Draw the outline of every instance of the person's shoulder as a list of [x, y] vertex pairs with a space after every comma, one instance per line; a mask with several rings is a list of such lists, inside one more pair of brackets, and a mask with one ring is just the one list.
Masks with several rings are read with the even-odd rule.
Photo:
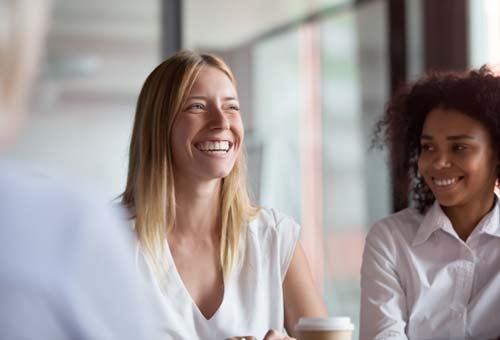
[[408, 241], [412, 240], [424, 216], [415, 208], [407, 208], [383, 218], [375, 223], [371, 229], [367, 237], [368, 240], [373, 239], [381, 239], [385, 241], [393, 240], [398, 238], [402, 238]]
[[406, 208], [381, 219], [375, 223], [374, 227], [381, 228], [396, 228], [407, 227], [421, 222], [423, 216], [417, 209], [413, 208]]
[[294, 227], [298, 227], [298, 225], [293, 218], [288, 215], [273, 208], [261, 207], [256, 217], [250, 222], [249, 226], [251, 230], [257, 231], [257, 230], [261, 231], [272, 230], [277, 231], [284, 228]]
[[[13, 167], [0, 165], [0, 215], [2, 219], [2, 228], [0, 228], [0, 239], [10, 241], [0, 251], [4, 259], [8, 257], [8, 261], [0, 261], [0, 270], [14, 266], [16, 271], [7, 271], [15, 279], [24, 275], [32, 278], [33, 285], [42, 285], [46, 283], [41, 278], [43, 273], [33, 268], [42, 268], [47, 271], [71, 270], [84, 259], [94, 255], [98, 249], [114, 249], [118, 252], [126, 253], [125, 248], [132, 244], [133, 238], [124, 231], [117, 211], [99, 194], [95, 194], [89, 189], [65, 179], [56, 179], [40, 175], [28, 168], [20, 166]], [[54, 278], [54, 280], [65, 279], [62, 277]]]
[[300, 237], [300, 225], [290, 216], [275, 209], [262, 207], [259, 213], [254, 220], [249, 223], [247, 231], [247, 243], [253, 245], [252, 249], [259, 249], [258, 252], [267, 256], [271, 254], [280, 255], [276, 257], [279, 262], [284, 274], [288, 265], [296, 245]]
[[4, 198], [8, 195], [14, 198], [17, 192], [18, 196], [23, 196], [27, 192], [34, 194], [47, 194], [52, 191], [57, 187], [54, 182], [46, 175], [42, 173], [24, 166], [10, 162], [0, 162], [0, 183], [1, 193]]
[[50, 204], [53, 205], [57, 204], [64, 206], [70, 205], [73, 203], [92, 202], [99, 198], [99, 195], [91, 194], [89, 190], [80, 185], [77, 181], [72, 181], [62, 176], [57, 178], [27, 167], [10, 163], [2, 163], [0, 166], [0, 175], [1, 193], [3, 199], [19, 200], [23, 201], [23, 205], [28, 207], [32, 204], [37, 206]]
[[17, 226], [41, 225], [46, 232], [54, 232], [57, 228], [68, 230], [90, 233], [94, 229], [102, 230], [102, 225], [113, 224], [123, 214], [97, 191], [83, 185], [77, 181], [61, 176], [57, 178], [49, 176], [25, 166], [9, 163], [0, 163], [0, 198], [2, 215], [9, 221], [13, 229]]

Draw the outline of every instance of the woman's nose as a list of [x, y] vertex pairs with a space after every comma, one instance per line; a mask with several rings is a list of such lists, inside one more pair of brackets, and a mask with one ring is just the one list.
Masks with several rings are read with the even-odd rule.
[[213, 108], [211, 114], [211, 123], [210, 128], [215, 130], [216, 129], [228, 130], [230, 128], [230, 124], [228, 119], [224, 111], [220, 108]]
[[451, 163], [447, 154], [445, 153], [437, 153], [434, 158], [432, 164], [434, 168], [438, 169], [447, 168], [451, 167]]

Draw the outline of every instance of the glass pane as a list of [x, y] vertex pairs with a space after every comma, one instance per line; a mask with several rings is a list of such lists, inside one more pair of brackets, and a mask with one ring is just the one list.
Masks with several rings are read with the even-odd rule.
[[469, 59], [472, 67], [479, 67], [484, 64], [500, 64], [500, 2], [497, 0], [475, 0], [469, 1], [470, 19], [469, 29], [470, 39]]
[[137, 97], [145, 78], [159, 62], [160, 38], [160, 3], [155, 0], [148, 0], [140, 2], [115, 0], [100, 1], [56, 0], [53, 5], [50, 29], [47, 39], [46, 62], [43, 66], [40, 78], [33, 92], [35, 96], [33, 106], [18, 143], [7, 156], [15, 160], [28, 163], [37, 168], [37, 172], [56, 177], [62, 174], [80, 180], [84, 185], [97, 186], [106, 198], [113, 199], [124, 190], [127, 171], [128, 147]]
[[299, 104], [300, 96], [298, 32], [292, 31], [257, 44], [254, 50], [254, 130], [249, 133], [249, 142], [254, 150], [261, 150], [261, 159], [260, 173], [250, 173], [251, 176], [258, 176], [259, 203], [275, 208], [292, 216], [300, 221], [300, 165], [299, 148]]
[[375, 119], [382, 112], [388, 89], [387, 50], [385, 20], [385, 2], [375, 1], [352, 10], [325, 20], [321, 23], [322, 95], [323, 117], [323, 210], [325, 253], [325, 295], [331, 315], [347, 315], [354, 319], [355, 325], [359, 325], [359, 277], [364, 239], [367, 231], [376, 220], [390, 212], [389, 186], [384, 154], [376, 151], [370, 152], [371, 133]]

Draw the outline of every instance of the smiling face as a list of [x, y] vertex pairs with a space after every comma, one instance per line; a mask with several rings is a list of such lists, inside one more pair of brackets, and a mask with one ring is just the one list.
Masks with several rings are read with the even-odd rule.
[[447, 110], [440, 108], [434, 108], [427, 116], [423, 126], [421, 141], [421, 151], [418, 161], [419, 171], [440, 205], [444, 207], [464, 206], [474, 204], [483, 204], [491, 206], [496, 179], [498, 162], [495, 151], [492, 145], [490, 134], [482, 123], [456, 110]]
[[223, 72], [217, 68], [209, 66], [203, 66], [200, 71], [173, 125], [171, 138], [175, 177], [180, 175], [205, 180], [226, 177], [231, 172], [239, 153], [243, 141], [244, 131], [239, 109], [239, 104], [235, 87], [229, 77]]

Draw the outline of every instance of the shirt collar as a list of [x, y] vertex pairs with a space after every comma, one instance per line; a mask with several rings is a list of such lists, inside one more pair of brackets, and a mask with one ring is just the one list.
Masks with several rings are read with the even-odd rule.
[[485, 233], [493, 236], [500, 237], [500, 201], [498, 196], [495, 196], [495, 203], [493, 208], [479, 223], [477, 227], [481, 233]]
[[[452, 234], [456, 234], [450, 220], [442, 210], [436, 200], [428, 210], [419, 226], [416, 234], [413, 240], [412, 245], [418, 245], [424, 243], [436, 230], [441, 229]], [[493, 236], [500, 237], [500, 199], [495, 195], [495, 203], [493, 209], [486, 215], [483, 218], [478, 224], [475, 229], [477, 229], [479, 233], [485, 233]]]
[[446, 215], [442, 210], [436, 200], [428, 210], [419, 226], [416, 234], [412, 243], [414, 245], [418, 245], [423, 243], [437, 230], [442, 229], [446, 231], [450, 231], [454, 229], [453, 228], [451, 222]]

